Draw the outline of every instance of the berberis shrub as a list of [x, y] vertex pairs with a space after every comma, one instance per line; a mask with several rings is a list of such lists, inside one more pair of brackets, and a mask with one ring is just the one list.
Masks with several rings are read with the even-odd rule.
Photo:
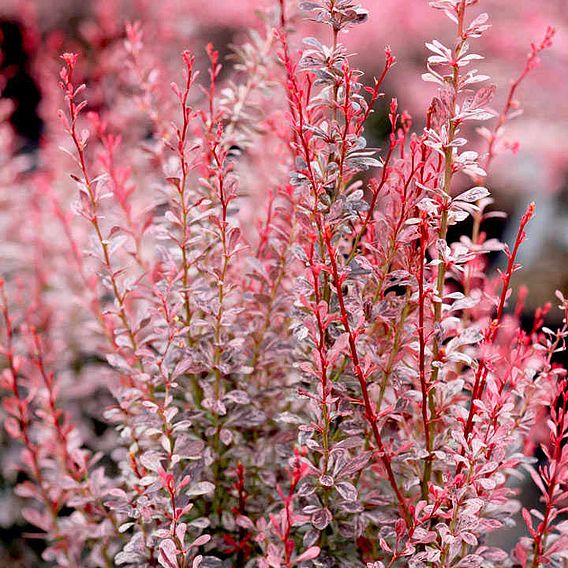
[[[543, 326], [550, 304], [537, 311], [531, 330], [520, 327], [524, 290], [511, 299], [511, 281], [534, 206], [529, 204], [513, 243], [506, 245], [486, 236], [484, 221], [495, 214], [485, 180], [496, 155], [508, 145], [502, 137], [507, 121], [518, 112], [516, 89], [553, 38], [552, 28], [533, 46], [501, 112], [490, 110], [495, 88], [472, 66], [483, 58], [470, 49], [490, 26], [475, 0], [435, 0], [431, 5], [455, 32], [452, 43], [430, 42], [425, 79], [438, 89], [418, 128], [395, 100], [384, 102], [380, 87], [396, 61], [388, 47], [376, 79], [364, 78], [342, 43], [343, 34], [366, 21], [368, 12], [351, 0], [318, 0], [299, 3], [303, 16], [317, 23], [303, 24], [295, 5], [282, 2], [264, 15], [262, 29], [234, 48], [229, 72], [213, 46], [168, 59], [166, 44], [145, 45], [143, 24], [131, 23], [114, 43], [95, 42], [84, 54], [64, 53], [57, 90], [43, 67], [46, 136], [32, 166], [29, 156], [16, 153], [8, 122], [3, 121], [2, 186], [3, 279], [1, 287], [3, 408], [5, 431], [3, 470], [33, 536], [45, 541], [41, 562], [55, 566], [267, 567], [510, 567], [567, 566], [568, 522], [561, 519], [568, 507], [568, 394], [566, 373], [553, 359], [564, 347], [568, 324], [555, 331]], [[510, 526], [520, 507], [515, 479], [527, 476], [542, 494], [542, 508], [522, 511], [522, 538], [507, 551], [492, 545], [494, 535]], [[382, 149], [368, 147], [363, 128], [370, 115], [382, 106], [390, 132]], [[303, 25], [312, 25], [321, 38], [298, 38]], [[502, 271], [490, 276], [489, 258], [502, 257]], [[559, 292], [557, 303], [565, 319], [568, 303]], [[544, 456], [539, 465], [532, 456], [540, 443]], [[453, 227], [470, 218], [460, 238]]]

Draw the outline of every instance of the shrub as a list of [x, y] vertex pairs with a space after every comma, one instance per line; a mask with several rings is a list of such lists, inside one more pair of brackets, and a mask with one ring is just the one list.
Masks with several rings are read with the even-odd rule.
[[[34, 165], [4, 146], [2, 229], [7, 253], [1, 289], [4, 427], [13, 441], [6, 451], [5, 476], [15, 484], [23, 518], [42, 532], [44, 562], [58, 566], [277, 567], [561, 566], [568, 558], [568, 524], [557, 521], [566, 508], [568, 395], [565, 370], [554, 363], [554, 354], [565, 347], [568, 302], [558, 293], [564, 324], [556, 332], [543, 326], [550, 304], [537, 311], [531, 330], [520, 327], [524, 290], [511, 301], [511, 280], [535, 205], [529, 205], [511, 247], [487, 237], [483, 229], [492, 202], [484, 180], [503, 143], [503, 129], [516, 110], [515, 90], [552, 41], [552, 28], [532, 50], [501, 114], [489, 108], [495, 89], [470, 65], [482, 58], [468, 49], [488, 28], [488, 15], [474, 13], [477, 0], [438, 0], [432, 3], [455, 27], [455, 42], [449, 47], [433, 39], [424, 78], [440, 87], [418, 129], [394, 98], [387, 107], [389, 134], [383, 151], [367, 147], [363, 127], [376, 106], [382, 105], [381, 85], [396, 61], [388, 47], [379, 77], [367, 83], [340, 41], [344, 33], [367, 20], [367, 11], [351, 0], [300, 2], [300, 8], [330, 32], [330, 45], [310, 36], [298, 47], [294, 29], [295, 13], [281, 1], [246, 42], [234, 48], [232, 74], [224, 73], [218, 52], [208, 44], [206, 67], [187, 50], [181, 56], [182, 81], [166, 84], [169, 62], [151, 56], [140, 24], [127, 24], [123, 41], [88, 58], [65, 52], [60, 77], [63, 103], [58, 127], [48, 114], [56, 95], [45, 85], [47, 135]], [[522, 510], [527, 532], [512, 551], [489, 545], [488, 535], [507, 527], [520, 507], [512, 480], [528, 473], [543, 495], [544, 510]], [[490, 256], [502, 252], [507, 266], [494, 277], [488, 273]], [[450, 240], [448, 230], [471, 217], [472, 232]], [[482, 137], [488, 149], [481, 154], [470, 149], [464, 136]], [[537, 467], [531, 455], [540, 442], [547, 460]], [[69, 186], [62, 172], [70, 172], [75, 199], [69, 204]], [[468, 125], [474, 121], [490, 124], [474, 133]]]

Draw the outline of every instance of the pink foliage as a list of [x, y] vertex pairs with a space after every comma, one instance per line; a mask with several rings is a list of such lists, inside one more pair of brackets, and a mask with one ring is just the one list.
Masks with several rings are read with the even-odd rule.
[[[536, 208], [529, 203], [511, 247], [485, 235], [485, 221], [496, 214], [486, 182], [508, 148], [504, 133], [519, 109], [517, 90], [553, 42], [554, 28], [544, 28], [494, 111], [496, 91], [474, 46], [489, 33], [489, 19], [476, 0], [437, 0], [401, 17], [402, 2], [386, 2], [378, 9], [422, 34], [431, 25], [440, 39], [427, 40], [425, 69], [402, 65], [395, 46], [384, 49], [377, 77], [369, 80], [354, 64], [350, 46], [363, 46], [373, 31], [367, 10], [352, 0], [315, 0], [267, 6], [258, 26], [236, 44], [226, 61], [211, 43], [173, 55], [180, 46], [174, 18], [182, 5], [164, 0], [165, 22], [155, 22], [152, 3], [139, 2], [141, 22], [122, 21], [119, 3], [98, 4], [97, 17], [83, 24], [83, 47], [63, 53], [58, 76], [50, 55], [68, 41], [54, 33], [41, 45], [36, 73], [42, 87], [46, 131], [36, 155], [18, 153], [18, 140], [8, 123], [10, 108], [1, 108], [0, 230], [4, 257], [0, 285], [2, 410], [6, 434], [2, 468], [24, 520], [38, 530], [47, 566], [261, 567], [465, 567], [560, 566], [567, 561], [568, 404], [566, 371], [553, 358], [566, 347], [568, 302], [558, 293], [563, 326], [556, 331], [544, 326], [550, 304], [537, 311], [531, 330], [520, 326], [525, 290], [512, 302], [511, 278], [520, 268], [517, 258]], [[543, 510], [521, 510], [527, 530], [512, 551], [489, 545], [488, 535], [503, 532], [521, 508], [512, 478], [530, 477], [542, 494]], [[246, 12], [244, 3], [188, 3], [204, 21], [219, 13], [232, 25]], [[400, 68], [412, 110], [426, 109], [417, 121], [382, 93]], [[389, 133], [381, 150], [368, 146], [364, 126], [380, 107]], [[489, 274], [489, 255], [502, 253], [506, 267], [496, 275]], [[448, 232], [470, 217], [473, 225], [456, 240]], [[532, 455], [539, 436], [546, 462], [535, 467]]]

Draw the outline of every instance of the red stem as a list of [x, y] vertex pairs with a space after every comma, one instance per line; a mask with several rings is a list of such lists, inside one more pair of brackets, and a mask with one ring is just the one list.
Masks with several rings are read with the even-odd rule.
[[[535, 206], [532, 202], [528, 207], [526, 212], [522, 217], [513, 250], [508, 256], [508, 264], [507, 269], [503, 277], [503, 284], [502, 291], [495, 318], [491, 322], [487, 331], [486, 344], [491, 345], [495, 341], [499, 327], [500, 327], [512, 275], [515, 270], [515, 260], [519, 249], [526, 235], [524, 229], [532, 217]], [[468, 417], [465, 425], [464, 435], [466, 442], [473, 429], [473, 422], [476, 412], [476, 408], [475, 401], [480, 400], [483, 394], [487, 377], [489, 370], [485, 360], [480, 360], [478, 368], [475, 377]], [[460, 462], [457, 467], [457, 473], [459, 473], [463, 467], [463, 462]]]
[[331, 265], [331, 270], [340, 309], [342, 323], [348, 335], [349, 348], [355, 373], [359, 382], [363, 397], [366, 417], [371, 427], [376, 446], [380, 454], [380, 458], [386, 471], [388, 480], [396, 496], [407, 527], [412, 527], [412, 518], [408, 504], [397, 483], [391, 464], [390, 457], [386, 451], [377, 422], [377, 416], [369, 395], [366, 379], [361, 366], [356, 344], [356, 337], [350, 326], [342, 289], [343, 279], [340, 277], [336, 260], [336, 252], [331, 242], [331, 233], [328, 228], [324, 234], [324, 238]]

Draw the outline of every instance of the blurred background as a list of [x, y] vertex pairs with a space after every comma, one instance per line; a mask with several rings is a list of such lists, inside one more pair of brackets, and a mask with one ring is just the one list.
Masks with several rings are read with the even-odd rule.
[[[262, 26], [260, 12], [278, 3], [273, 0], [0, 0], [0, 116], [5, 113], [17, 135], [18, 154], [34, 156], [57, 123], [53, 118], [61, 101], [57, 86], [60, 53], [73, 50], [82, 54], [86, 78], [93, 85], [89, 95], [92, 108], [108, 103], [110, 89], [101, 78], [121, 70], [117, 49], [125, 43], [125, 22], [141, 22], [146, 45], [142, 56], [159, 63], [167, 82], [180, 75], [179, 54], [183, 49], [193, 50], [202, 67], [205, 63], [204, 45], [211, 41], [225, 58], [231, 52], [230, 46], [244, 38], [247, 28]], [[484, 227], [486, 231], [511, 243], [520, 217], [529, 201], [536, 201], [537, 212], [518, 260], [526, 267], [519, 278], [530, 288], [525, 310], [528, 322], [537, 306], [554, 299], [554, 290], [568, 291], [568, 0], [481, 0], [475, 10], [489, 13], [492, 27], [472, 49], [487, 58], [477, 66], [498, 88], [492, 105], [498, 114], [503, 108], [511, 81], [522, 73], [531, 42], [541, 42], [548, 24], [557, 29], [553, 47], [543, 52], [541, 63], [524, 81], [516, 96], [523, 113], [508, 123], [505, 138], [510, 148], [497, 156], [486, 182], [495, 200], [494, 209], [507, 212], [507, 219], [496, 218]], [[430, 9], [428, 0], [362, 0], [362, 5], [370, 11], [369, 21], [342, 38], [357, 65], [371, 78], [382, 71], [385, 45], [390, 45], [398, 61], [385, 84], [385, 102], [396, 96], [400, 107], [416, 117], [423, 117], [437, 87], [421, 80], [428, 54], [424, 44], [434, 38], [451, 46], [453, 29], [441, 12]], [[8, 500], [1, 499], [0, 516], [4, 545], [0, 553], [0, 565], [36, 566], [30, 554], [21, 549], [20, 537], [26, 528], [12, 526]], [[366, 131], [370, 146], [381, 148], [388, 133], [387, 104], [379, 103]], [[322, 34], [322, 27], [297, 19], [293, 21], [299, 36]], [[469, 136], [482, 152], [482, 143], [473, 131]], [[422, 129], [421, 118], [416, 118], [415, 129]]]

